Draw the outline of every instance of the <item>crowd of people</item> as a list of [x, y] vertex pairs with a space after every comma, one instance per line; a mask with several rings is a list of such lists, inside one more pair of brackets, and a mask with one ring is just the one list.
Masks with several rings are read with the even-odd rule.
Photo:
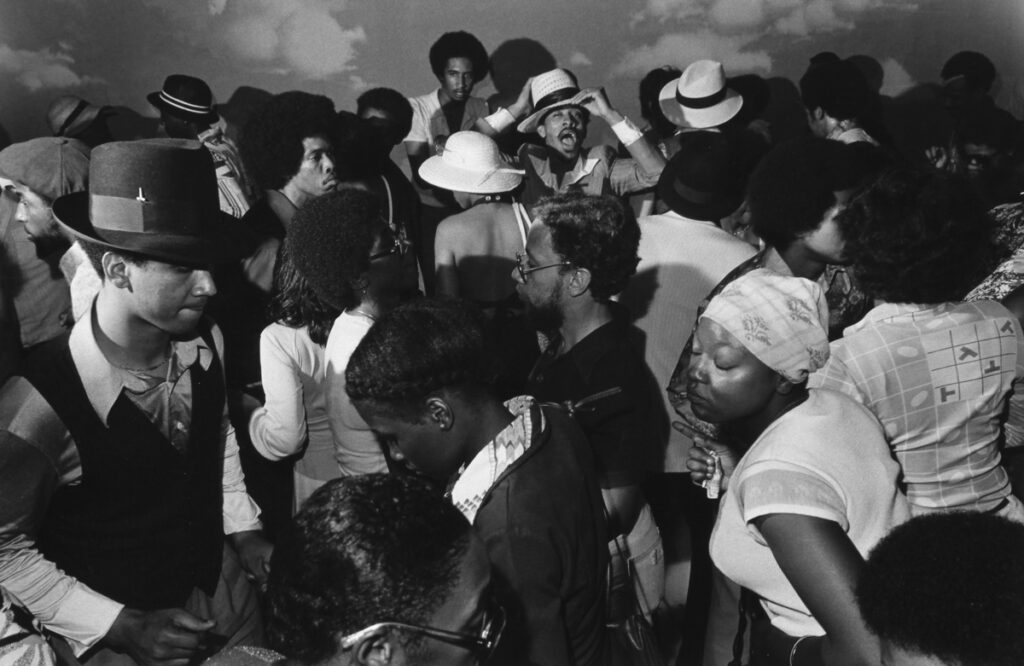
[[[990, 97], [997, 71], [983, 54], [961, 51], [940, 70], [950, 131], [922, 155], [902, 154], [863, 60], [820, 52], [799, 81], [802, 132], [779, 136], [768, 83], [755, 76], [732, 77], [713, 59], [654, 69], [639, 82], [641, 125], [620, 114], [601, 87], [583, 87], [566, 68], [533, 73], [506, 107], [472, 95], [489, 70], [488, 52], [469, 32], [449, 32], [429, 49], [437, 89], [413, 98], [388, 88], [369, 89], [348, 112], [324, 96], [295, 90], [271, 96], [236, 129], [223, 122], [206, 81], [173, 73], [147, 99], [159, 113], [162, 137], [115, 140], [106, 122], [113, 111], [72, 96], [54, 100], [47, 118], [53, 132], [0, 150], [0, 230], [4, 252], [0, 320], [0, 664], [353, 664], [987, 666], [1024, 664], [1024, 503], [1024, 129]], [[588, 127], [605, 122], [618, 145], [587, 143]], [[404, 143], [409, 173], [390, 158]]]

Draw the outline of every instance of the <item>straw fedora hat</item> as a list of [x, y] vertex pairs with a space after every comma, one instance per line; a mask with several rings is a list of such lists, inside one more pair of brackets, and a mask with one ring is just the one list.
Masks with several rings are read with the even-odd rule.
[[549, 112], [559, 108], [580, 105], [581, 100], [588, 96], [589, 92], [581, 91], [574, 75], [569, 71], [562, 69], [555, 69], [535, 76], [531, 82], [531, 99], [534, 111], [518, 125], [517, 130], [522, 133], [530, 133], [535, 132], [541, 118]]
[[427, 159], [420, 167], [419, 174], [422, 179], [434, 186], [449, 190], [477, 194], [486, 194], [506, 192], [518, 187], [525, 171], [513, 168], [503, 160], [497, 145], [489, 136], [473, 131], [461, 131], [453, 134], [448, 138], [441, 153]]
[[153, 139], [136, 141], [106, 143], [92, 150], [90, 164], [88, 190], [64, 195], [53, 202], [52, 210], [57, 220], [76, 237], [112, 249], [135, 253], [172, 263], [191, 265], [213, 264], [241, 256], [249, 249], [237, 223], [221, 211], [214, 167], [210, 154], [199, 142], [180, 139]]
[[76, 137], [85, 130], [101, 115], [112, 115], [110, 107], [94, 105], [83, 99], [72, 95], [57, 97], [49, 106], [47, 112], [47, 119], [52, 135], [58, 137]]
[[162, 89], [147, 95], [147, 100], [155, 107], [176, 117], [191, 121], [214, 123], [220, 118], [213, 103], [213, 95], [207, 83], [201, 79], [183, 74], [173, 74], [166, 77]]
[[659, 105], [666, 118], [678, 127], [702, 129], [716, 127], [733, 118], [740, 110], [743, 105], [743, 98], [734, 90], [728, 87], [724, 69], [721, 63], [710, 60], [699, 60], [688, 66], [683, 72], [680, 78], [665, 85], [659, 95]]

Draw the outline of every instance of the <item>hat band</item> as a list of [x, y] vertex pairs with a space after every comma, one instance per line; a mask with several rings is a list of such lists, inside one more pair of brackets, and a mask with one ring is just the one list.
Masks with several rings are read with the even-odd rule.
[[212, 105], [202, 105], [194, 104], [170, 95], [163, 90], [159, 91], [159, 98], [168, 104], [178, 109], [186, 112], [200, 115], [204, 115], [212, 112]]
[[673, 190], [684, 199], [692, 203], [699, 204], [708, 204], [715, 201], [720, 197], [719, 193], [703, 191], [691, 188], [675, 179], [673, 182]]
[[676, 99], [679, 104], [685, 107], [693, 109], [705, 109], [716, 105], [724, 100], [727, 92], [727, 88], [723, 86], [719, 91], [711, 95], [697, 98], [684, 96], [677, 90], [676, 95]]
[[563, 88], [555, 91], [544, 96], [534, 104], [534, 111], [540, 111], [547, 107], [566, 100], [571, 99], [581, 91], [577, 88]]
[[75, 107], [61, 125], [54, 136], [62, 136], [69, 127], [89, 105], [85, 100], [79, 100]]
[[195, 218], [196, 210], [189, 202], [173, 201], [149, 202], [139, 198], [135, 199], [113, 196], [91, 194], [89, 217], [97, 231], [114, 231], [138, 233], [174, 233], [178, 235], [190, 235], [189, 222]]

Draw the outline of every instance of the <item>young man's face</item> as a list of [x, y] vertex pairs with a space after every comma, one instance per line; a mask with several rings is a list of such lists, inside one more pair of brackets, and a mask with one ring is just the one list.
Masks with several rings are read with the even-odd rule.
[[537, 128], [537, 132], [549, 148], [567, 159], [574, 159], [579, 156], [583, 146], [583, 142], [586, 137], [587, 125], [584, 112], [580, 107], [563, 107], [550, 112], [545, 116]]
[[289, 185], [298, 191], [302, 203], [310, 199], [315, 198], [335, 189], [337, 182], [334, 165], [334, 159], [333, 146], [326, 138], [319, 136], [303, 138], [303, 155], [298, 172], [289, 180]]
[[524, 303], [527, 317], [533, 327], [544, 332], [558, 330], [564, 319], [562, 306], [567, 275], [563, 270], [564, 259], [554, 250], [550, 229], [543, 222], [532, 226], [528, 236], [525, 255], [523, 259], [523, 269], [527, 272], [523, 277], [518, 266], [512, 270], [512, 276], [516, 283], [516, 291], [520, 299]]
[[442, 90], [449, 99], [458, 102], [465, 102], [470, 96], [475, 84], [473, 66], [469, 58], [458, 57], [448, 59], [441, 76], [440, 81]]
[[388, 152], [402, 142], [405, 137], [399, 133], [395, 119], [387, 110], [371, 107], [363, 110], [359, 117], [365, 120], [381, 141], [383, 146]]
[[6, 191], [17, 200], [18, 204], [14, 218], [23, 225], [29, 238], [34, 243], [38, 257], [44, 257], [58, 250], [66, 249], [68, 244], [61, 233], [58, 224], [54, 218], [51, 209], [50, 202], [23, 184], [13, 183]]
[[149, 260], [139, 264], [125, 263], [124, 269], [130, 289], [127, 297], [131, 303], [133, 316], [173, 336], [186, 336], [194, 332], [209, 300], [217, 291], [210, 271], [205, 268], [177, 265], [156, 260]]
[[370, 427], [382, 445], [388, 447], [391, 458], [402, 463], [411, 470], [440, 483], [447, 483], [457, 473], [460, 466], [466, 462], [461, 455], [462, 448], [450, 428], [443, 428], [426, 414], [416, 423], [399, 416], [386, 404], [381, 404], [370, 401], [355, 402], [356, 409]]

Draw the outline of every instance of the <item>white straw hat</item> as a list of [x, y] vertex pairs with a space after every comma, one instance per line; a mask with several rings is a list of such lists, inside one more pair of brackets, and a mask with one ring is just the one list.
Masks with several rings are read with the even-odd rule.
[[522, 133], [530, 133], [535, 132], [540, 118], [547, 113], [555, 109], [571, 106], [580, 106], [580, 101], [589, 95], [588, 91], [581, 91], [573, 74], [563, 69], [555, 69], [535, 76], [531, 82], [531, 99], [534, 111], [518, 125], [517, 130]]
[[659, 95], [660, 108], [668, 120], [678, 127], [704, 129], [716, 127], [733, 118], [739, 111], [743, 104], [743, 98], [734, 90], [728, 87], [723, 66], [720, 62], [709, 60], [699, 60], [688, 66], [677, 80], [670, 82], [663, 87]]
[[521, 182], [524, 171], [513, 168], [503, 160], [497, 145], [489, 136], [473, 131], [459, 131], [449, 136], [440, 153], [427, 159], [419, 168], [419, 176], [428, 183], [447, 190], [479, 194], [501, 193], [515, 189]]

